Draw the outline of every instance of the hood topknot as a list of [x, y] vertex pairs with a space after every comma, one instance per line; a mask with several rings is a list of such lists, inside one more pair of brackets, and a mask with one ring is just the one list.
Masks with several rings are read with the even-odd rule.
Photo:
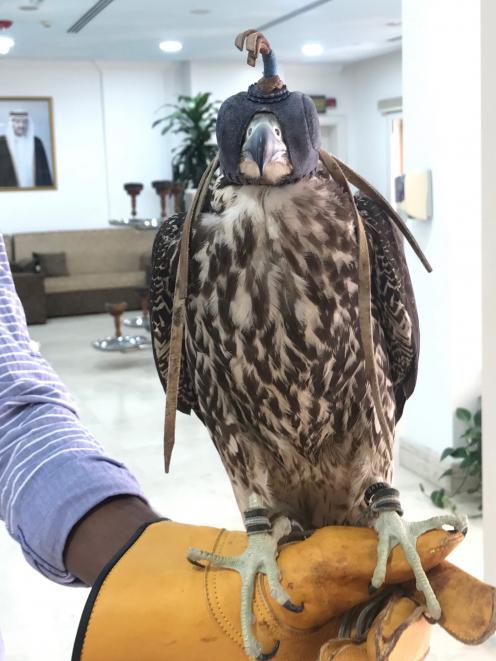
[[242, 145], [247, 127], [254, 114], [265, 111], [273, 113], [279, 121], [293, 171], [282, 183], [295, 182], [313, 173], [319, 164], [320, 128], [318, 116], [314, 103], [308, 96], [299, 92], [290, 92], [277, 74], [277, 70], [275, 56], [266, 38], [261, 33], [254, 30], [249, 30], [237, 36], [235, 46], [242, 51], [245, 40], [248, 53], [248, 64], [254, 67], [258, 55], [261, 51], [264, 63], [264, 76], [256, 83], [250, 85], [247, 92], [241, 92], [228, 98], [221, 106], [218, 113], [216, 130], [219, 149], [220, 165], [224, 175], [230, 182], [240, 184], [247, 182], [239, 170]]

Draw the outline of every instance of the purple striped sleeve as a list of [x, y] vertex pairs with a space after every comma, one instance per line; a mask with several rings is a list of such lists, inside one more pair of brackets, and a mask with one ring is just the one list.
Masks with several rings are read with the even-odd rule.
[[122, 464], [107, 456], [97, 442], [79, 421], [71, 396], [51, 367], [33, 347], [27, 329], [23, 309], [15, 291], [2, 237], [0, 233], [0, 518], [4, 520], [9, 533], [19, 542], [28, 561], [47, 577], [60, 583], [78, 583], [77, 579], [66, 571], [63, 562], [64, 547], [71, 528], [91, 509], [109, 497], [127, 494], [144, 498], [138, 483]]

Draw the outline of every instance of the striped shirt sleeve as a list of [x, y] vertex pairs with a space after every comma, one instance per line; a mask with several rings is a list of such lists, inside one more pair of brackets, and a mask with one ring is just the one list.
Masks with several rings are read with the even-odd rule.
[[28, 562], [47, 577], [59, 583], [78, 583], [77, 579], [65, 570], [63, 559], [65, 543], [72, 528], [88, 511], [109, 497], [127, 494], [144, 498], [137, 482], [122, 464], [110, 458], [80, 422], [72, 398], [52, 368], [33, 347], [28, 333], [23, 309], [15, 291], [2, 237], [0, 233], [0, 514], [9, 532], [20, 544]]

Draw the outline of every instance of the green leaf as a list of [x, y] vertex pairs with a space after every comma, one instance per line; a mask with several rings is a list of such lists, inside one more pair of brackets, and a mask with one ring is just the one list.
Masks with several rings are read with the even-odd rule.
[[452, 455], [455, 449], [451, 447], [444, 449], [441, 455], [441, 461], [445, 459], [447, 457]]
[[464, 408], [457, 408], [455, 412], [457, 418], [460, 420], [464, 422], [470, 422], [472, 416], [470, 411]]
[[443, 477], [448, 477], [453, 475], [453, 469], [449, 468], [451, 469], [449, 469], [445, 471], [441, 474], [440, 479], [445, 478]]
[[445, 504], [444, 499], [445, 501], [445, 493], [446, 495], [445, 489], [442, 488], [437, 490], [432, 491], [431, 496], [431, 500], [437, 507], [444, 508]]
[[170, 132], [174, 135], [181, 135], [182, 139], [181, 143], [173, 149], [174, 157], [172, 162], [173, 178], [187, 185], [197, 186], [208, 163], [216, 152], [216, 146], [211, 143], [216, 124], [218, 102], [211, 102], [211, 92], [200, 92], [195, 96], [179, 95], [176, 104], [165, 104], [173, 110], [169, 115], [153, 122], [153, 127], [161, 125], [161, 134]]
[[472, 454], [469, 454], [460, 464], [460, 468], [462, 469], [466, 469], [471, 467], [477, 459], [476, 457], [472, 456]]
[[475, 412], [473, 418], [474, 424], [478, 426], [479, 427], [481, 427], [482, 422], [481, 417], [481, 410], [479, 410]]
[[451, 453], [452, 458], [459, 458], [463, 459], [467, 456], [468, 452], [466, 448], [464, 447], [457, 447], [459, 448], [454, 448]]

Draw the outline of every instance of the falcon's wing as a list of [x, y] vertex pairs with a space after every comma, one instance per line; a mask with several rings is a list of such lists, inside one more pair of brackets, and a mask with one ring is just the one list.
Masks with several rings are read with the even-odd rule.
[[[156, 366], [164, 391], [167, 392], [167, 380], [173, 301], [182, 231], [186, 213], [178, 213], [165, 221], [158, 232], [154, 242], [152, 254], [152, 268], [150, 288], [150, 318], [153, 350]], [[179, 388], [177, 410], [190, 415], [191, 409], [197, 410], [196, 397], [188, 371], [186, 362], [183, 341], [183, 349]]]
[[416, 383], [419, 353], [419, 323], [414, 294], [403, 247], [403, 239], [380, 206], [365, 195], [361, 194], [356, 196], [356, 203], [365, 225], [370, 251], [372, 278], [372, 298], [386, 341], [386, 349], [389, 361], [396, 402], [396, 421], [400, 419], [406, 399], [413, 393]]

